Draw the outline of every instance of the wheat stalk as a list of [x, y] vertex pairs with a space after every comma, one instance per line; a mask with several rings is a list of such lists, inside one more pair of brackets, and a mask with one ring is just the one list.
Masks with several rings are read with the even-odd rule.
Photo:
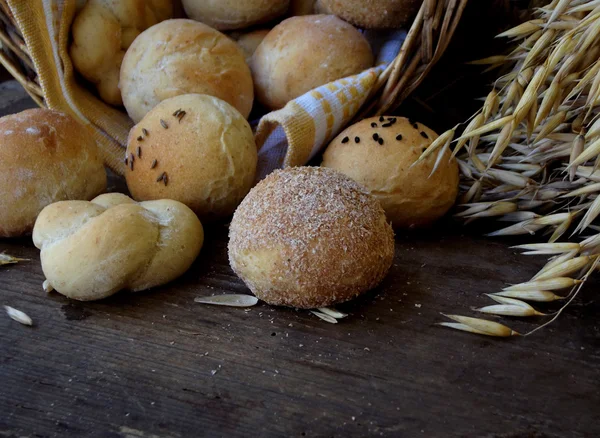
[[[485, 218], [511, 223], [488, 235], [497, 236], [546, 233], [548, 243], [519, 246], [528, 255], [551, 255], [552, 259], [531, 279], [487, 296], [497, 303], [474, 310], [492, 315], [525, 316], [546, 316], [524, 301], [543, 303], [569, 298], [548, 323], [553, 321], [573, 299], [594, 270], [600, 257], [600, 229], [593, 224], [600, 214], [600, 1], [556, 0], [537, 10], [533, 19], [503, 33], [498, 36], [511, 38], [516, 44], [512, 52], [504, 56], [493, 56], [473, 63], [495, 68], [503, 67], [507, 72], [495, 82], [482, 107], [468, 122], [461, 133], [458, 126], [442, 134], [434, 149], [426, 150], [422, 158], [438, 149], [450, 139], [456, 138], [453, 151], [461, 172], [459, 211], [455, 216], [466, 223]], [[492, 336], [513, 336], [517, 332], [507, 327], [481, 319], [451, 315], [454, 322], [440, 323], [446, 327]], [[589, 229], [595, 233], [578, 243], [558, 240], [567, 236], [579, 236]], [[568, 296], [556, 295], [555, 291], [571, 288]]]

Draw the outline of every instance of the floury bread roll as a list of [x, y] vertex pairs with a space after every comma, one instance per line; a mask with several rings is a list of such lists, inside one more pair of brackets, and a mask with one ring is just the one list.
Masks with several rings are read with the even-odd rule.
[[451, 159], [451, 153], [449, 149], [441, 159], [438, 169], [432, 173], [436, 160], [436, 153], [432, 154], [423, 161], [412, 166], [426, 148], [438, 137], [435, 132], [423, 125], [402, 117], [373, 117], [354, 124], [345, 130], [332, 141], [324, 153], [322, 165], [340, 171], [365, 186], [381, 203], [394, 227], [409, 227], [429, 225], [444, 215], [454, 204], [458, 192], [459, 176], [458, 165], [455, 159]]
[[172, 0], [89, 0], [75, 18], [72, 27], [73, 40], [70, 49], [70, 55], [76, 69], [88, 80], [95, 84], [102, 100], [113, 105], [122, 105], [121, 93], [118, 86], [121, 63], [127, 49], [138, 35], [149, 27], [172, 16]]
[[366, 189], [342, 174], [331, 169], [312, 167], [295, 167], [273, 172], [252, 189], [236, 211], [230, 225], [228, 252], [231, 266], [256, 296], [270, 304], [306, 308], [317, 308], [350, 300], [380, 283], [390, 267], [394, 256], [394, 239], [392, 230], [378, 201], [367, 193]]
[[54, 290], [70, 298], [85, 301], [105, 298], [123, 289], [138, 291], [161, 285], [171, 281], [183, 274], [199, 254], [203, 241], [202, 225], [194, 213], [184, 205], [174, 200], [161, 200], [137, 203], [125, 195], [113, 193], [99, 196], [91, 201], [63, 201], [49, 205], [40, 214], [36, 222], [33, 233], [34, 244], [41, 250], [41, 262], [46, 281], [44, 285], [46, 290]]
[[244, 28], [269, 21], [282, 15], [287, 11], [290, 0], [182, 0], [183, 5], [187, 15], [190, 18], [204, 23], [218, 30], [231, 30]]
[[88, 129], [66, 114], [57, 111], [45, 109], [33, 109], [0, 118], [0, 209], [0, 237], [14, 237], [30, 233], [37, 216], [44, 207], [56, 201], [74, 199], [90, 199], [106, 190], [106, 173], [97, 146]]
[[262, 104], [271, 109], [281, 109], [286, 103], [319, 86], [344, 77], [356, 74], [372, 66], [373, 57], [369, 43], [353, 26], [332, 15], [306, 15], [286, 19], [272, 29], [255, 51], [251, 61], [251, 66], [257, 98]]
[[142, 121], [132, 128], [128, 139], [126, 180], [129, 189], [135, 200], [174, 199], [184, 203], [197, 213], [203, 222], [215, 220], [230, 215], [248, 192], [253, 184], [257, 165], [257, 149], [250, 126], [238, 111], [226, 102], [208, 95], [191, 94], [179, 96], [163, 101], [145, 116]]
[[351, 23], [360, 28], [401, 28], [409, 24], [411, 19], [415, 16], [424, 0], [317, 0], [317, 9], [323, 13], [334, 14]]
[[160, 102], [171, 97], [192, 93], [206, 94], [217, 97], [231, 104], [246, 118], [250, 113], [253, 102], [253, 85], [250, 71], [245, 61], [244, 54], [237, 44], [226, 36], [204, 24], [186, 19], [168, 20], [151, 27], [138, 36], [128, 50], [122, 63], [119, 83], [125, 107], [130, 117], [137, 123], [155, 106]]

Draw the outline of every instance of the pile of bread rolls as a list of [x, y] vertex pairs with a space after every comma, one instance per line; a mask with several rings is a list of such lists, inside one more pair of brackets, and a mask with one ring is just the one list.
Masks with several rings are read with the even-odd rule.
[[[401, 117], [383, 116], [360, 121], [339, 134], [326, 149], [321, 167], [290, 168], [274, 172], [253, 188], [258, 158], [253, 133], [247, 120], [256, 99], [267, 109], [277, 109], [315, 87], [369, 68], [375, 62], [368, 42], [357, 28], [403, 26], [421, 3], [415, 0], [316, 0], [245, 0], [182, 0], [188, 18], [173, 18], [173, 5], [168, 0], [89, 0], [79, 11], [73, 25], [72, 59], [79, 72], [97, 87], [100, 97], [112, 105], [122, 105], [136, 124], [130, 131], [124, 158], [126, 183], [133, 199], [121, 194], [98, 195], [106, 190], [106, 175], [98, 149], [85, 127], [66, 114], [48, 110], [32, 110], [0, 119], [0, 168], [6, 177], [0, 182], [0, 236], [9, 237], [33, 233], [33, 241], [41, 251], [42, 268], [47, 278], [45, 288], [79, 300], [103, 299], [121, 290], [138, 291], [164, 284], [185, 273], [197, 256], [204, 240], [203, 225], [230, 218], [229, 263], [253, 293], [268, 303], [303, 308], [317, 308], [349, 300], [381, 283], [394, 258], [394, 228], [430, 225], [453, 206], [458, 187], [458, 167], [449, 152], [414, 163], [438, 135], [424, 125]], [[93, 37], [108, 31], [108, 38]]]

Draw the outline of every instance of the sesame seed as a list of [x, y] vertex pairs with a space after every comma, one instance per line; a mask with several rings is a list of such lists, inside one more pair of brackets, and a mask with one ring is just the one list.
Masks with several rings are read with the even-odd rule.
[[341, 142], [343, 143], [347, 143], [349, 140], [349, 139], [347, 136], [343, 138]]
[[399, 134], [396, 136], [396, 140], [401, 141], [403, 137], [401, 136], [403, 135]]
[[358, 136], [354, 138], [355, 143], [360, 143], [360, 139]]
[[421, 136], [427, 139], [429, 138], [427, 134], [423, 131], [421, 131], [420, 134]]
[[371, 123], [371, 127], [376, 128], [378, 126], [377, 123], [373, 122]]
[[164, 129], [168, 129], [168, 126], [164, 120], [160, 119], [160, 123], [161, 125]]

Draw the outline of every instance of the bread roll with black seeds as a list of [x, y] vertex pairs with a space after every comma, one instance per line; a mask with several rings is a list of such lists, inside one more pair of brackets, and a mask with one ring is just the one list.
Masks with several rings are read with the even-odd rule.
[[250, 62], [257, 100], [270, 109], [280, 109], [288, 102], [317, 87], [338, 79], [359, 73], [373, 65], [373, 55], [369, 44], [362, 34], [351, 25], [332, 15], [306, 15], [286, 19], [272, 29], [263, 40], [254, 53]]
[[257, 297], [269, 304], [311, 309], [326, 306], [350, 300], [380, 284], [390, 267], [394, 256], [394, 236], [380, 203], [361, 186], [335, 170], [316, 167], [295, 167], [273, 172], [253, 188], [237, 209], [230, 224], [228, 252], [231, 267]]
[[[394, 227], [404, 228], [429, 225], [444, 215], [454, 204], [458, 191], [459, 175], [457, 163], [448, 150], [442, 159], [437, 170], [431, 175], [438, 154], [433, 153], [427, 159], [412, 167], [411, 166], [438, 135], [428, 127], [402, 117], [391, 117], [387, 116], [365, 119], [351, 126], [338, 135], [327, 148], [323, 156], [322, 166], [336, 169], [367, 187], [370, 191], [381, 203]], [[351, 140], [356, 137], [361, 138], [360, 145]]]
[[152, 110], [130, 131], [126, 153], [126, 181], [132, 196], [139, 201], [159, 199], [174, 199], [187, 205], [199, 216], [203, 223], [222, 218], [231, 214], [250, 189], [254, 181], [257, 162], [257, 149], [250, 126], [243, 116], [227, 102], [208, 95], [190, 94], [173, 97], [163, 101]]
[[205, 94], [217, 97], [231, 104], [245, 117], [249, 116], [253, 103], [253, 82], [244, 54], [237, 44], [225, 35], [204, 24], [186, 19], [175, 19], [164, 21], [147, 29], [136, 38], [127, 51], [121, 65], [119, 86], [127, 113], [137, 123], [155, 106], [161, 101], [178, 95], [194, 93]]
[[66, 200], [88, 200], [101, 193], [106, 189], [107, 178], [100, 153], [90, 131], [70, 116], [61, 112], [47, 109], [33, 109], [0, 118], [0, 210], [0, 237], [16, 237], [30, 233], [37, 217], [44, 207], [57, 201]]

